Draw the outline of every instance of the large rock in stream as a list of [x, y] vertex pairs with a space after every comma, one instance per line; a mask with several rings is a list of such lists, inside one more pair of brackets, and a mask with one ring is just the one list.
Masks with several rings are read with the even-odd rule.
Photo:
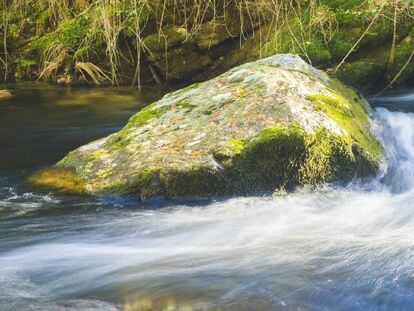
[[346, 182], [356, 178], [371, 177], [377, 173], [383, 152], [382, 147], [371, 132], [370, 107], [360, 95], [307, 64], [300, 57], [292, 55], [277, 55], [237, 67], [209, 81], [191, 86], [169, 94], [134, 115], [123, 129], [109, 136], [81, 147], [70, 153], [53, 168], [35, 174], [30, 180], [36, 184], [92, 194], [131, 196], [143, 199], [154, 197], [177, 198], [187, 198], [223, 195], [243, 195], [269, 193], [284, 189], [289, 190], [301, 185], [313, 185], [338, 181]]

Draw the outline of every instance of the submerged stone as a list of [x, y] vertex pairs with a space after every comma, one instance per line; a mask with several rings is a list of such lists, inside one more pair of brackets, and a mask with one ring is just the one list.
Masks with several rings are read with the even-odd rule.
[[11, 92], [7, 90], [0, 90], [0, 101], [8, 100], [12, 98], [13, 96]]
[[79, 177], [73, 169], [69, 169], [54, 167], [56, 168], [52, 168], [39, 171], [34, 174], [29, 178], [29, 182], [37, 185], [41, 187], [48, 187], [53, 186], [53, 188], [60, 192], [64, 193], [81, 194], [85, 194], [85, 186], [82, 178]]
[[[94, 194], [131, 196], [143, 199], [152, 197], [187, 198], [223, 195], [244, 195], [273, 192], [277, 190], [289, 190], [300, 185], [313, 185], [375, 176], [384, 150], [371, 132], [370, 107], [360, 95], [293, 55], [277, 55], [237, 67], [209, 81], [191, 86], [169, 94], [134, 115], [123, 129], [116, 133], [81, 147], [70, 153], [53, 168], [68, 169], [76, 173], [76, 184], [81, 185], [86, 193]], [[63, 183], [51, 177], [49, 186]], [[42, 178], [40, 184], [47, 185], [47, 178]], [[66, 178], [64, 173], [56, 178]], [[31, 179], [36, 184], [36, 178]]]

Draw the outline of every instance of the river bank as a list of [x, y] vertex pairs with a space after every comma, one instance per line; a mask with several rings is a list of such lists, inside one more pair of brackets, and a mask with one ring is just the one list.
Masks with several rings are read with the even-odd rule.
[[234, 0], [210, 1], [195, 0], [174, 2], [137, 0], [91, 2], [78, 0], [77, 4], [25, 2], [14, 0], [3, 9], [2, 31], [4, 39], [0, 44], [0, 79], [11, 81], [15, 79], [42, 80], [60, 84], [105, 84], [109, 85], [130, 84], [138, 86], [142, 84], [184, 81], [188, 83], [204, 81], [216, 76], [237, 65], [279, 53], [290, 53], [299, 54], [309, 63], [327, 71], [347, 84], [361, 89], [380, 90], [390, 86], [399, 87], [409, 84], [414, 75], [413, 54], [413, 5], [406, 1], [365, 1], [361, 0], [345, 1], [272, 1], [240, 3]]

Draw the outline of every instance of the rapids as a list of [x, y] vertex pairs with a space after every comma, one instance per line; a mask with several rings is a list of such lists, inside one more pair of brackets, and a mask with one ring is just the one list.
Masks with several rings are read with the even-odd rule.
[[[49, 96], [40, 96], [36, 90], [15, 90], [18, 96], [7, 106], [0, 106], [0, 130], [5, 138], [0, 151], [0, 310], [120, 310], [186, 309], [213, 310], [336, 309], [368, 310], [389, 309], [412, 310], [414, 300], [414, 114], [409, 112], [414, 106], [414, 91], [371, 98], [371, 102], [377, 107], [374, 114], [376, 132], [386, 147], [388, 158], [379, 177], [368, 183], [356, 182], [346, 187], [326, 186], [316, 190], [302, 189], [281, 197], [253, 197], [198, 201], [154, 201], [144, 204], [131, 200], [58, 196], [29, 188], [23, 181], [25, 175], [33, 169], [52, 163], [73, 147], [111, 132], [120, 127], [138, 106], [156, 97], [152, 89], [138, 99], [136, 94], [122, 93], [124, 105], [117, 106], [110, 102], [105, 90], [81, 91], [82, 97], [61, 89], [49, 89]], [[69, 107], [57, 102], [61, 100], [79, 102]], [[400, 100], [398, 96], [412, 100]]]

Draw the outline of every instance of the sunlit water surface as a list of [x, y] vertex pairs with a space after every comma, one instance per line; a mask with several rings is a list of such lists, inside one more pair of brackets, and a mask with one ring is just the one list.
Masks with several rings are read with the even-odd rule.
[[29, 188], [23, 178], [34, 169], [54, 163], [70, 150], [88, 141], [101, 137], [119, 129], [134, 112], [161, 95], [166, 90], [146, 89], [140, 94], [128, 90], [90, 89], [70, 89], [45, 86], [17, 85], [13, 101], [0, 103], [0, 310], [151, 310], [195, 308], [200, 310], [339, 309], [360, 310], [389, 309], [412, 310], [414, 305], [414, 114], [408, 113], [414, 106], [414, 91], [387, 94], [372, 99], [373, 103], [393, 110], [377, 108], [375, 114], [376, 130], [386, 146], [389, 158], [382, 174], [375, 180], [367, 184], [354, 183], [346, 188], [324, 187], [316, 191], [304, 189], [282, 197], [257, 197], [191, 202], [155, 201], [145, 204], [135, 201], [94, 198], [64, 197]]

